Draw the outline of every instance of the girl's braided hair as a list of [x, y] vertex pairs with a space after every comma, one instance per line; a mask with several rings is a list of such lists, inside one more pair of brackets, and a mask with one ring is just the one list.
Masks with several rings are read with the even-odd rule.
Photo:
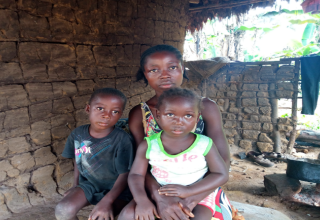
[[[146, 62], [146, 59], [151, 55], [158, 52], [168, 52], [173, 53], [176, 57], [181, 63], [183, 66], [183, 60], [181, 52], [176, 48], [170, 45], [157, 45], [150, 48], [143, 52], [140, 59], [140, 67], [136, 75], [137, 82], [143, 79], [146, 85], [148, 85], [148, 82], [144, 74], [145, 71], [144, 66]], [[183, 71], [183, 78], [189, 79], [186, 74], [185, 68]]]
[[191, 90], [179, 88], [174, 88], [167, 90], [162, 93], [159, 98], [156, 107], [158, 109], [162, 106], [166, 99], [171, 98], [180, 97], [184, 98], [189, 99], [196, 102], [197, 103], [197, 107], [199, 111], [200, 112], [202, 108], [202, 102], [200, 96], [199, 96]]

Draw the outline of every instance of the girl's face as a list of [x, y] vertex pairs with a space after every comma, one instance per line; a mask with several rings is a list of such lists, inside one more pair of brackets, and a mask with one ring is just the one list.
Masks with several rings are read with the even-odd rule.
[[164, 51], [165, 52], [158, 52], [153, 54], [146, 58], [146, 61], [144, 67], [145, 73], [144, 71], [145, 76], [148, 81], [149, 85], [155, 90], [160, 92], [172, 88], [181, 86], [183, 78], [183, 67], [181, 63], [173, 53]]
[[184, 136], [190, 133], [195, 127], [198, 120], [200, 114], [198, 108], [196, 101], [189, 98], [179, 97], [175, 97], [171, 98], [167, 98], [156, 112], [158, 121], [161, 127], [165, 132], [171, 136]]

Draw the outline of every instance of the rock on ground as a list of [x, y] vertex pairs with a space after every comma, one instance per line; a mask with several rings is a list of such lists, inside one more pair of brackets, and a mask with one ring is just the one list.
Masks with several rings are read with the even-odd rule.
[[246, 220], [265, 220], [269, 219], [278, 220], [291, 220], [291, 219], [282, 213], [276, 210], [271, 209], [269, 208], [265, 208], [247, 204], [231, 201], [231, 204], [236, 208], [245, 210], [240, 214], [245, 217]]

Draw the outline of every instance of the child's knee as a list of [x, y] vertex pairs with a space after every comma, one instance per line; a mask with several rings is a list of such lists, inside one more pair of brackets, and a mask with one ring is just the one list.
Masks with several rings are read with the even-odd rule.
[[74, 218], [76, 215], [77, 214], [76, 211], [75, 207], [73, 207], [71, 203], [66, 203], [61, 201], [56, 207], [55, 210], [55, 216], [57, 220], [65, 220]]
[[118, 220], [127, 220], [134, 219], [135, 210], [135, 206], [130, 205], [129, 207], [127, 204], [127, 206], [123, 208], [119, 215]]
[[210, 220], [212, 218], [213, 214], [211, 210], [207, 207], [202, 205], [198, 205], [192, 210], [194, 211], [192, 211], [195, 217], [190, 219], [195, 220], [206, 220], [204, 219]]

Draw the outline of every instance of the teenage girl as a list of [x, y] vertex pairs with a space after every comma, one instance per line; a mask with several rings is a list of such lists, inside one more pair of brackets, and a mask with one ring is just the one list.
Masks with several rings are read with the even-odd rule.
[[[130, 131], [133, 136], [137, 147], [142, 142], [144, 138], [160, 132], [162, 130], [154, 116], [156, 113], [156, 107], [158, 103], [158, 99], [163, 92], [171, 88], [181, 87], [183, 78], [187, 78], [184, 69], [182, 57], [180, 51], [173, 47], [168, 45], [158, 45], [148, 49], [142, 54], [140, 62], [140, 68], [137, 74], [137, 80], [144, 80], [145, 83], [150, 85], [155, 91], [155, 96], [140, 105], [134, 107], [129, 114], [129, 125]], [[185, 198], [163, 196], [158, 193], [160, 186], [150, 174], [146, 174], [146, 187], [151, 197], [156, 203], [158, 213], [162, 219], [174, 219], [181, 220], [188, 219], [188, 215], [184, 214], [190, 212], [195, 206], [213, 191], [196, 194]], [[216, 103], [206, 98], [202, 98], [202, 104], [203, 108], [194, 132], [198, 134], [203, 134], [211, 138], [216, 146], [228, 170], [230, 165], [230, 158], [229, 149], [222, 127], [222, 121], [220, 111]], [[231, 219], [231, 205], [220, 187], [215, 190], [215, 203], [216, 207], [214, 217], [220, 219]], [[134, 213], [135, 202], [133, 201], [124, 208], [120, 215], [126, 217], [123, 219], [133, 219]]]
[[[144, 187], [145, 177], [149, 163], [152, 167], [151, 172], [154, 177], [161, 186], [159, 190], [160, 195], [179, 197], [183, 199], [193, 195], [209, 191], [211, 192], [219, 186], [227, 182], [228, 178], [228, 172], [223, 161], [211, 139], [203, 135], [191, 133], [199, 118], [201, 101], [194, 93], [188, 90], [176, 88], [166, 91], [159, 97], [156, 114], [157, 121], [163, 130], [161, 132], [146, 138], [139, 146], [137, 152], [133, 165], [128, 178], [128, 182], [136, 204], [135, 213], [135, 219], [141, 220], [154, 219], [154, 215], [158, 216], [156, 209], [152, 202], [149, 200]], [[197, 205], [189, 215], [192, 219], [205, 220], [210, 220], [215, 213], [214, 191]]]

